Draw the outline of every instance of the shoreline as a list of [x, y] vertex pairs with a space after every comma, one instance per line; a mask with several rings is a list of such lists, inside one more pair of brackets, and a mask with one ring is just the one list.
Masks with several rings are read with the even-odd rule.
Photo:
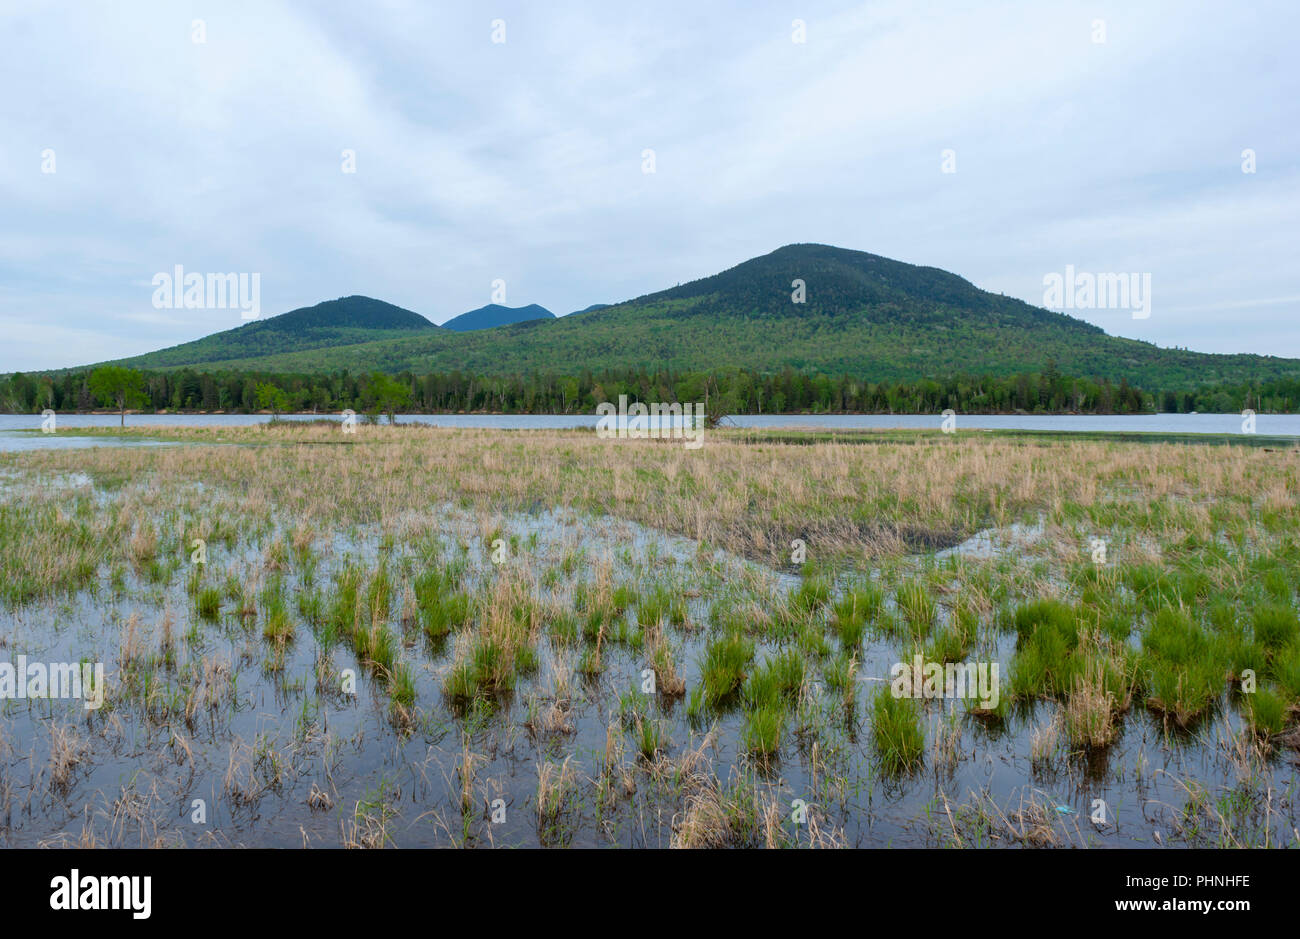
[[[1004, 417], [1156, 417], [1204, 415], [1240, 416], [1239, 412], [1115, 411], [1068, 411], [978, 410], [954, 412], [959, 416]], [[944, 415], [942, 411], [793, 411], [789, 412], [737, 412], [724, 417], [936, 417]], [[458, 410], [442, 411], [397, 412], [399, 417], [434, 417], [457, 416], [481, 417], [599, 417], [595, 413], [580, 412]], [[179, 410], [145, 411], [127, 409], [126, 416], [182, 416], [187, 417], [276, 416], [269, 410], [249, 411], [205, 411]], [[332, 419], [342, 416], [342, 411], [287, 411], [279, 413], [279, 417]], [[54, 410], [55, 416], [121, 416], [121, 411], [95, 410]], [[0, 416], [18, 416], [41, 417], [43, 412], [0, 411]], [[1256, 415], [1275, 416], [1288, 416], [1300, 413], [1293, 411], [1256, 411]]]

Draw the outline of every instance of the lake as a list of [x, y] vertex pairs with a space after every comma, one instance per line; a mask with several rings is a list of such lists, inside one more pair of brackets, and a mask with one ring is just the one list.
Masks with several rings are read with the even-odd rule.
[[[1085, 432], [1089, 431], [1224, 434], [1242, 434], [1241, 414], [1223, 414], [1079, 415], [956, 415], [956, 429], [998, 429]], [[749, 428], [808, 428], [822, 430], [847, 430], [939, 427], [943, 419], [940, 415], [823, 415], [787, 414], [783, 415], [737, 415], [728, 419], [733, 426]], [[556, 415], [429, 414], [400, 416], [398, 421], [450, 427], [520, 429], [595, 428], [596, 414]], [[14, 431], [39, 430], [42, 422], [40, 415], [0, 415], [0, 450], [19, 450], [66, 446], [123, 445], [123, 441], [70, 436], [21, 434]], [[268, 414], [163, 414], [159, 415], [127, 415], [128, 427], [198, 426], [240, 426], [269, 422]], [[1265, 436], [1300, 436], [1300, 415], [1264, 415], [1256, 417], [1256, 433]], [[118, 426], [119, 416], [107, 414], [70, 414], [57, 416], [58, 429]], [[307, 415], [287, 415], [284, 420], [342, 419], [337, 415]]]

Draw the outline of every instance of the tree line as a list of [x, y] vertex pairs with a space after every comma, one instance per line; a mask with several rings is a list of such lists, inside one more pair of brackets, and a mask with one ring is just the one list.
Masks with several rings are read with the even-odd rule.
[[1169, 411], [1290, 413], [1300, 409], [1300, 378], [1183, 389], [1148, 390], [1129, 383], [1064, 375], [1051, 362], [1043, 371], [1006, 375], [957, 375], [942, 379], [873, 382], [859, 376], [810, 374], [787, 368], [774, 374], [734, 368], [714, 371], [634, 370], [584, 371], [575, 375], [541, 374], [494, 376], [458, 371], [418, 375], [408, 371], [391, 376], [378, 372], [353, 374], [347, 370], [316, 374], [284, 374], [193, 370], [143, 371], [115, 366], [40, 375], [17, 373], [0, 379], [0, 410], [11, 413], [87, 411], [106, 407], [115, 410], [214, 412], [336, 412], [350, 408], [362, 414], [477, 412], [570, 414], [593, 412], [597, 404], [627, 395], [629, 400], [649, 402], [710, 402], [710, 410], [731, 413], [938, 413], [949, 407], [960, 413], [1044, 413], [1133, 414]]

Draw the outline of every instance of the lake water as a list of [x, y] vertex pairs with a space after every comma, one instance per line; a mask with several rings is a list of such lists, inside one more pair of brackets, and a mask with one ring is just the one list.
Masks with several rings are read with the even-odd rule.
[[[1013, 429], [1081, 432], [1085, 431], [1242, 434], [1243, 417], [1238, 413], [1222, 414], [1076, 415], [956, 415], [956, 429]], [[823, 430], [847, 429], [938, 428], [943, 419], [940, 415], [788, 415], [737, 415], [728, 419], [731, 425], [744, 428], [809, 428]], [[595, 414], [547, 415], [432, 414], [399, 416], [399, 423], [418, 423], [450, 427], [519, 429], [594, 428], [598, 419]], [[69, 446], [122, 445], [125, 441], [47, 434], [14, 433], [25, 430], [39, 430], [42, 422], [40, 415], [0, 415], [0, 451]], [[241, 426], [268, 422], [270, 416], [258, 414], [224, 414], [216, 415], [166, 414], [158, 415], [127, 415], [128, 427], [200, 426], [204, 425]], [[1266, 415], [1256, 417], [1257, 435], [1300, 437], [1300, 415]], [[58, 429], [119, 426], [119, 416], [107, 414], [69, 414], [56, 416]], [[327, 418], [341, 420], [340, 415], [288, 415], [285, 420], [312, 420]], [[138, 440], [127, 445], [149, 445]]]

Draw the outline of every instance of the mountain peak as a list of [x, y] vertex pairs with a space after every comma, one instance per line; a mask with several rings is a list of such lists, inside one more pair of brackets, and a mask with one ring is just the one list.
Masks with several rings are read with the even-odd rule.
[[636, 299], [637, 304], [677, 301], [690, 301], [690, 314], [712, 315], [723, 308], [753, 317], [804, 318], [821, 315], [837, 320], [860, 317], [869, 311], [876, 320], [944, 326], [958, 309], [963, 316], [1025, 328], [1046, 323], [1077, 332], [1100, 333], [1101, 329], [1085, 322], [981, 290], [962, 277], [938, 268], [914, 265], [867, 252], [814, 243], [792, 243], [743, 262], [719, 273]]
[[389, 303], [360, 295], [351, 295], [261, 319], [193, 341], [121, 361], [130, 366], [158, 368], [221, 362], [271, 354], [282, 354], [392, 338], [402, 338], [426, 331], [436, 331], [437, 327], [421, 315]]
[[466, 312], [441, 324], [442, 328], [457, 331], [469, 331], [485, 329], [533, 320], [555, 318], [553, 313], [537, 304], [531, 304], [522, 307], [512, 308], [494, 303]]
[[557, 318], [536, 304], [515, 309], [493, 303], [436, 327], [415, 314], [367, 297], [343, 297], [132, 360], [128, 364], [153, 368], [194, 367], [290, 372], [354, 371], [473, 372], [500, 378], [531, 373], [572, 374], [578, 369], [703, 371], [737, 367], [762, 372], [788, 369], [804, 375], [854, 375], [865, 381], [911, 381], [955, 375], [1009, 375], [1047, 369], [1081, 377], [1171, 387], [1214, 381], [1240, 381], [1300, 375], [1300, 362], [1254, 356], [1217, 356], [1174, 350], [1108, 335], [1095, 325], [1009, 297], [983, 291], [955, 273], [828, 245], [795, 242], [708, 277], [577, 316]]
[[387, 302], [360, 295], [351, 295], [298, 309], [253, 323], [244, 328], [260, 327], [280, 331], [294, 331], [325, 328], [344, 329], [430, 329], [434, 325], [423, 316]]

